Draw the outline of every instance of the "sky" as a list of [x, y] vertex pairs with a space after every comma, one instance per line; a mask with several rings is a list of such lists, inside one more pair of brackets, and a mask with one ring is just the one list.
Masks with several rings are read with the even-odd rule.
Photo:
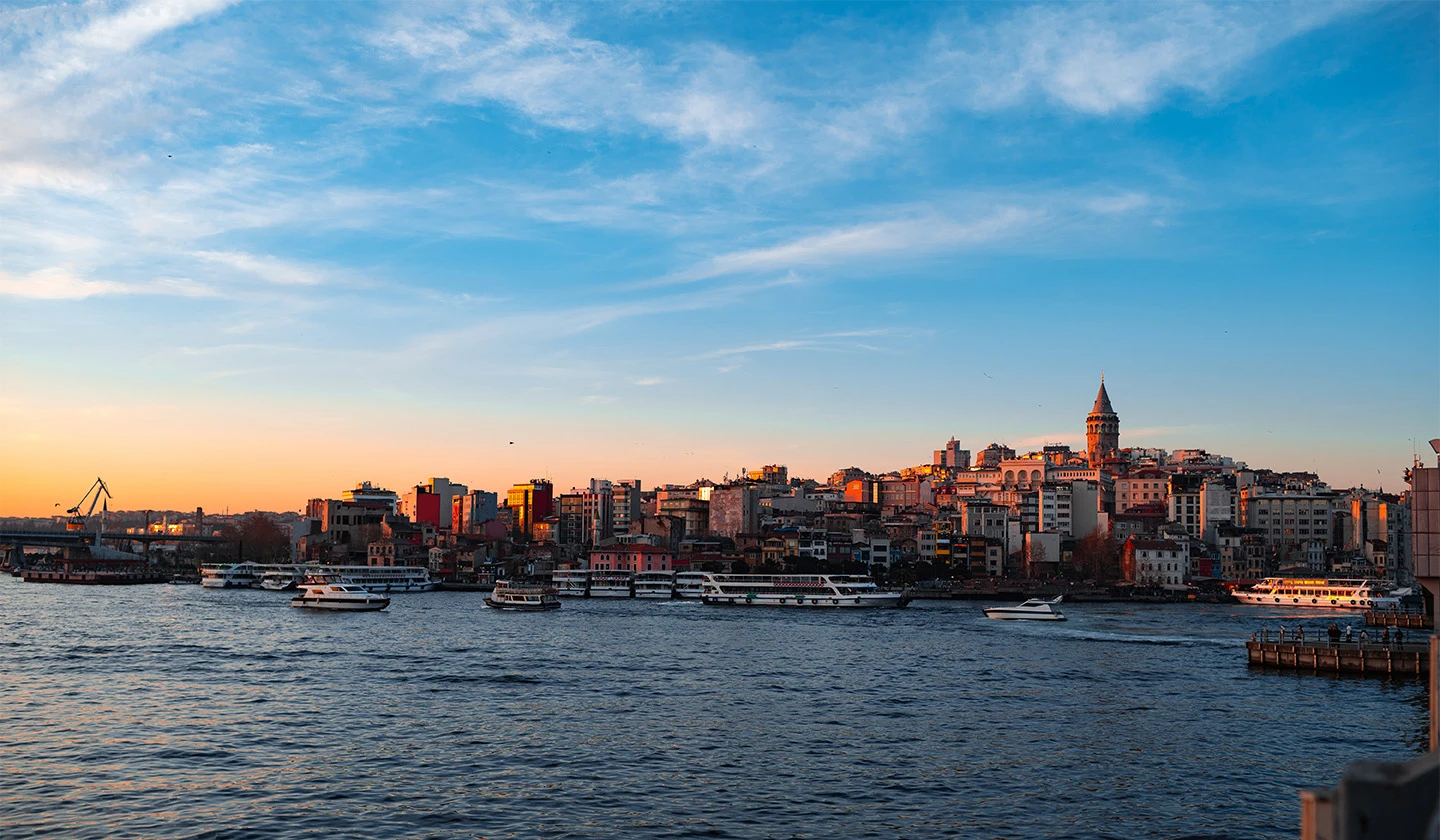
[[952, 436], [970, 446], [1084, 445], [1084, 423], [1102, 374], [1121, 421], [1121, 446], [1208, 449], [1263, 468], [1316, 471], [1333, 485], [1404, 490], [1401, 473], [1440, 431], [1440, 4], [1159, 4], [253, 3], [143, 2], [0, 5], [0, 515], [47, 515], [69, 506], [101, 475], [123, 509], [291, 510], [367, 479], [401, 491], [434, 475], [495, 491], [541, 476], [566, 489], [594, 477], [684, 483], [778, 462], [817, 479], [848, 465], [879, 472], [925, 462]]

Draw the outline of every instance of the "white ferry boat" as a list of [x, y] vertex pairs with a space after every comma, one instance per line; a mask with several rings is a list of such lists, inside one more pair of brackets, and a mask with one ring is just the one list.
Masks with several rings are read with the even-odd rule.
[[269, 570], [262, 573], [258, 584], [260, 588], [272, 591], [286, 591], [296, 589], [304, 579], [304, 574], [297, 568], [287, 570]]
[[312, 574], [336, 575], [351, 583], [359, 585], [373, 592], [393, 593], [398, 592], [428, 592], [439, 588], [441, 582], [430, 579], [428, 568], [416, 566], [312, 566], [307, 569]]
[[587, 595], [588, 590], [589, 572], [585, 570], [559, 570], [552, 573], [552, 582], [559, 596], [566, 597], [583, 597]]
[[629, 598], [634, 596], [633, 583], [633, 573], [628, 571], [591, 570], [590, 574], [588, 596], [594, 598], [602, 597], [615, 598]]
[[675, 573], [674, 588], [675, 597], [683, 599], [701, 599], [704, 591], [704, 572], [684, 571]]
[[1236, 590], [1233, 594], [1241, 603], [1256, 605], [1332, 609], [1387, 609], [1399, 603], [1399, 598], [1385, 595], [1380, 582], [1364, 579], [1309, 579], [1276, 577], [1264, 579], [1249, 589]]
[[389, 598], [378, 596], [357, 585], [323, 577], [308, 580], [300, 585], [301, 592], [291, 599], [291, 606], [315, 609], [357, 611], [374, 611], [386, 609], [390, 602]]
[[505, 581], [498, 581], [490, 597], [485, 598], [486, 605], [496, 609], [516, 611], [539, 611], [559, 609], [561, 605], [556, 589], [538, 584], [516, 583]]
[[634, 596], [638, 599], [669, 599], [674, 597], [675, 572], [644, 571], [635, 573], [634, 584]]
[[753, 575], [702, 573], [703, 587], [702, 602], [711, 605], [754, 605], [836, 608], [904, 607], [911, 599], [901, 592], [883, 591], [869, 577], [846, 575]]
[[258, 581], [255, 564], [249, 563], [233, 563], [200, 568], [202, 587], [211, 588], [250, 588]]

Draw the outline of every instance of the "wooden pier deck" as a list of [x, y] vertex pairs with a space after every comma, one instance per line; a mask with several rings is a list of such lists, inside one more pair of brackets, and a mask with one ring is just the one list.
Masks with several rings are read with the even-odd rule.
[[1271, 641], [1256, 639], [1245, 642], [1250, 665], [1329, 673], [1350, 673], [1380, 676], [1423, 676], [1431, 671], [1428, 638], [1420, 635], [1416, 641], [1399, 644], [1384, 644], [1379, 641], [1330, 643], [1326, 641]]

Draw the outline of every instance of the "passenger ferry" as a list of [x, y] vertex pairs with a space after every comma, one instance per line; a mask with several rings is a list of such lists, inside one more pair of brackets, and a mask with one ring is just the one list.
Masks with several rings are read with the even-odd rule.
[[430, 579], [428, 568], [417, 566], [324, 566], [320, 567], [308, 567], [310, 571], [339, 576], [348, 582], [359, 585], [372, 592], [392, 593], [397, 592], [428, 592], [439, 588], [441, 582]]
[[634, 597], [641, 599], [670, 599], [674, 597], [675, 573], [671, 572], [649, 571], [635, 572], [634, 585]]
[[259, 580], [254, 563], [233, 563], [200, 568], [202, 586], [208, 588], [248, 588], [254, 586]]
[[701, 599], [704, 591], [704, 579], [705, 573], [701, 572], [684, 571], [675, 573], [674, 590], [675, 597], [683, 599]]
[[1278, 577], [1264, 579], [1249, 589], [1236, 590], [1233, 594], [1241, 603], [1256, 605], [1331, 609], [1386, 609], [1399, 604], [1399, 598], [1383, 594], [1382, 584], [1368, 579], [1307, 579]]
[[841, 575], [755, 575], [702, 573], [703, 588], [702, 602], [711, 605], [758, 605], [803, 607], [850, 608], [903, 607], [911, 600], [905, 593], [880, 590], [871, 578], [863, 576]]
[[515, 611], [541, 611], [559, 609], [561, 605], [557, 591], [552, 587], [538, 584], [498, 581], [490, 597], [485, 598], [486, 605], [497, 609]]
[[560, 570], [552, 573], [552, 582], [559, 596], [566, 597], [583, 597], [587, 595], [588, 591], [589, 572], [585, 570]]
[[588, 596], [592, 597], [629, 598], [634, 596], [633, 581], [633, 573], [628, 571], [600, 570], [590, 570]]

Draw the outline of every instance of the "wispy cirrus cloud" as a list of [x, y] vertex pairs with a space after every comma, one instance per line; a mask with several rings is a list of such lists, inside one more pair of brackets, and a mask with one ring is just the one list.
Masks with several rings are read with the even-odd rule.
[[221, 293], [212, 287], [186, 278], [158, 278], [143, 282], [127, 282], [105, 279], [89, 279], [61, 268], [48, 268], [21, 275], [0, 271], [0, 296], [56, 301], [71, 300], [82, 300], [93, 297], [119, 295], [148, 295], [190, 297], [218, 297]]

